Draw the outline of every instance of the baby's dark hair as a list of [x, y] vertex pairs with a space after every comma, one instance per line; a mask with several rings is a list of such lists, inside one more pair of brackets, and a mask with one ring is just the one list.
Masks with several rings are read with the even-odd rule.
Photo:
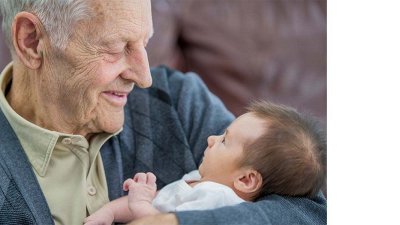
[[292, 196], [303, 196], [314, 197], [321, 189], [326, 181], [326, 136], [324, 131], [320, 127], [317, 121], [310, 117], [299, 113], [293, 108], [264, 101], [259, 101], [254, 103], [248, 108], [248, 112], [265, 121], [265, 132], [255, 141], [245, 144], [244, 149], [245, 154], [241, 162], [243, 166], [251, 166], [260, 173], [263, 179], [261, 190], [254, 198], [269, 194], [276, 194]]

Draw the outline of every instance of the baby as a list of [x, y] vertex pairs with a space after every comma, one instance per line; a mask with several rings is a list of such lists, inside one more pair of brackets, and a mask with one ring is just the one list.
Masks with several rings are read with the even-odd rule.
[[126, 222], [146, 216], [164, 212], [172, 212], [182, 210], [192, 210], [211, 209], [224, 206], [237, 204], [246, 201], [253, 201], [262, 196], [270, 194], [275, 194], [291, 196], [315, 196], [324, 184], [326, 175], [326, 138], [314, 121], [289, 107], [265, 102], [256, 102], [250, 107], [248, 112], [239, 117], [219, 136], [209, 136], [208, 141], [208, 146], [198, 170], [192, 172], [184, 176], [181, 180], [171, 183], [156, 193], [156, 177], [151, 173], [139, 173], [124, 182], [123, 189], [130, 192], [127, 196], [112, 201], [84, 220], [86, 225], [99, 224], [110, 224], [114, 222]]

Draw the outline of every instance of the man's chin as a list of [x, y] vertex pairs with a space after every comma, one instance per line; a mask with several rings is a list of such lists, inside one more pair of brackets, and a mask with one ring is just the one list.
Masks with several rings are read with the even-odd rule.
[[122, 128], [122, 126], [119, 126], [121, 127], [106, 130], [104, 131], [107, 133], [113, 134], [119, 132]]
[[123, 116], [119, 118], [114, 118], [107, 121], [109, 122], [103, 123], [103, 132], [110, 133], [115, 133], [119, 131], [120, 131], [123, 126], [124, 121], [124, 117]]
[[104, 131], [107, 133], [114, 133], [119, 132], [122, 128], [123, 124], [121, 123], [120, 125], [111, 127], [108, 129]]

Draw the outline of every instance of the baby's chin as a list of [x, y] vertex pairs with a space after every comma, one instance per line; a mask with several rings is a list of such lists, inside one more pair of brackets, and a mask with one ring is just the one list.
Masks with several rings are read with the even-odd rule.
[[204, 177], [202, 165], [202, 162], [199, 166], [198, 170], [201, 177]]

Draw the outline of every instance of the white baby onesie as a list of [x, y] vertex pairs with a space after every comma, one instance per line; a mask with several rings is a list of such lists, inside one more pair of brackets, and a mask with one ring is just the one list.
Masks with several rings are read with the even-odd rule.
[[220, 207], [238, 204], [244, 201], [229, 187], [218, 183], [206, 181], [199, 183], [193, 187], [185, 182], [189, 180], [194, 181], [200, 180], [200, 175], [197, 169], [183, 176], [181, 180], [176, 181], [166, 186], [159, 191], [156, 197], [153, 201], [153, 206], [162, 212], [170, 212], [188, 210], [201, 210], [218, 208]]

